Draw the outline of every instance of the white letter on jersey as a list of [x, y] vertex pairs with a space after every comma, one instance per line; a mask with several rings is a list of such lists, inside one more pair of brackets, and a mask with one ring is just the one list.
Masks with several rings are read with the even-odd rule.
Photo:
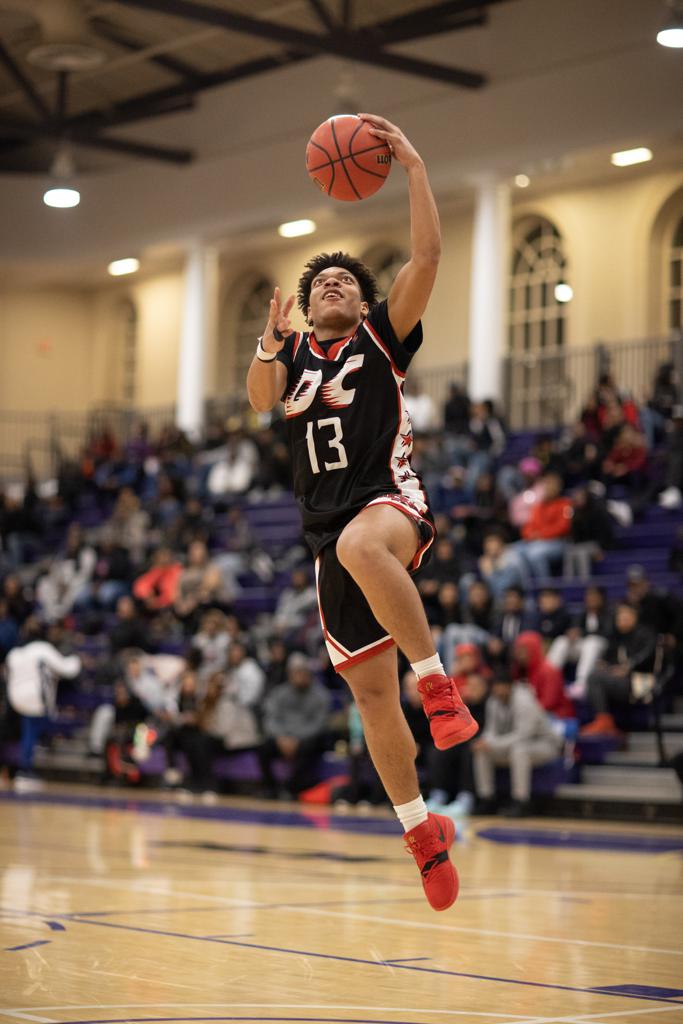
[[313, 371], [306, 368], [292, 393], [285, 398], [285, 413], [287, 418], [300, 415], [308, 409], [312, 403], [321, 384], [323, 375], [322, 370]]
[[355, 395], [355, 389], [345, 390], [342, 385], [347, 375], [360, 369], [364, 361], [364, 353], [351, 355], [339, 373], [322, 387], [321, 396], [326, 406], [333, 408], [340, 408], [348, 406], [353, 402]]

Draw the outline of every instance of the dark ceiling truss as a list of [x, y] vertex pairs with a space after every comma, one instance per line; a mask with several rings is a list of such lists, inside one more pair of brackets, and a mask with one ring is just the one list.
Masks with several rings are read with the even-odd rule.
[[190, 162], [194, 154], [187, 148], [154, 145], [102, 135], [106, 130], [193, 108], [196, 95], [205, 90], [326, 55], [413, 75], [453, 86], [477, 89], [486, 84], [485, 75], [389, 51], [387, 46], [485, 24], [489, 7], [509, 0], [441, 0], [405, 14], [392, 17], [360, 27], [353, 27], [354, 12], [358, 9], [352, 0], [342, 0], [333, 6], [326, 0], [306, 0], [321, 26], [320, 34], [253, 17], [197, 0], [115, 0], [120, 6], [155, 12], [280, 44], [279, 52], [252, 59], [209, 73], [174, 55], [159, 53], [144, 54], [151, 41], [138, 38], [109, 18], [96, 17], [91, 20], [91, 30], [110, 43], [129, 52], [141, 52], [142, 58], [172, 74], [177, 81], [132, 98], [69, 117], [67, 111], [69, 75], [59, 73], [53, 113], [11, 54], [0, 40], [0, 62], [22, 91], [39, 120], [33, 121], [0, 116], [0, 155], [28, 142], [45, 139], [123, 153], [131, 156], [179, 164]]

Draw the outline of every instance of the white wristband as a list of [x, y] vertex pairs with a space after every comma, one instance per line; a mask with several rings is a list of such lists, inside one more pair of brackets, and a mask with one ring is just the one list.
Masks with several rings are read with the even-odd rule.
[[271, 362], [277, 358], [277, 352], [267, 352], [262, 345], [262, 338], [259, 338], [258, 341], [256, 353], [256, 357], [263, 362]]

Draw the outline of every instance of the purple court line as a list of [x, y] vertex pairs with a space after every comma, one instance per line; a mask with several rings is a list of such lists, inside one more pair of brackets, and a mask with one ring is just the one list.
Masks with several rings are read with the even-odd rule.
[[153, 1017], [137, 1018], [129, 1016], [125, 1018], [70, 1021], [60, 1022], [60, 1024], [163, 1024], [163, 1022], [176, 1022], [176, 1024], [188, 1024], [188, 1022], [232, 1021], [253, 1022], [309, 1022], [309, 1024], [420, 1024], [420, 1022], [406, 1021], [349, 1018], [295, 1017], [267, 1017], [259, 1015], [258, 1017], [233, 1016], [207, 1017]]
[[51, 940], [36, 940], [36, 941], [13, 947], [6, 947], [4, 951], [20, 951], [33, 948], [47, 944], [51, 943]]
[[636, 1000], [681, 1005], [678, 1000], [632, 994], [625, 996], [620, 993], [605, 991], [595, 987], [585, 988], [484, 975], [427, 967], [421, 967], [403, 963], [392, 965], [385, 962], [332, 954], [270, 946], [225, 939], [212, 939], [185, 933], [172, 932], [95, 920], [83, 920], [72, 916], [71, 921], [77, 924], [86, 924], [146, 934], [177, 938], [193, 941], [209, 942], [268, 952], [273, 952], [376, 967], [391, 967], [396, 970], [403, 970], [511, 984], [530, 987], [634, 999]]

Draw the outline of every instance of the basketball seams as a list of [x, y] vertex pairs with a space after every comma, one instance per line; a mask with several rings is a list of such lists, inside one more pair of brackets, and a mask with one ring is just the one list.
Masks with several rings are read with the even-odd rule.
[[[357, 156], [361, 156], [376, 150], [382, 151], [386, 149], [385, 144], [379, 144], [357, 150], [349, 155], [352, 159]], [[348, 159], [348, 157], [336, 158], [328, 158], [324, 163], [312, 166], [307, 166], [308, 172], [313, 172], [322, 169], [323, 167], [337, 163], [344, 159]], [[319, 147], [327, 156], [327, 151], [316, 143], [311, 143]]]
[[[345, 175], [352, 190], [358, 200], [362, 199], [362, 197], [358, 191], [345, 165], [345, 157], [343, 157], [338, 141], [333, 118], [330, 123], [331, 130], [333, 139], [339, 155]], [[329, 191], [331, 195], [332, 193], [331, 185]]]

